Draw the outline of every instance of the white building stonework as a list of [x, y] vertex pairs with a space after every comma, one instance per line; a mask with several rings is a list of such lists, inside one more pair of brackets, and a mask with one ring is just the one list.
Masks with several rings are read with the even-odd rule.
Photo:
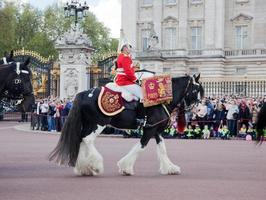
[[77, 93], [88, 89], [89, 87], [88, 83], [89, 83], [87, 72], [87, 67], [91, 65], [91, 53], [95, 50], [91, 47], [92, 45], [90, 39], [84, 34], [82, 32], [79, 28], [72, 27], [69, 31], [65, 33], [63, 37], [57, 40], [56, 44], [56, 48], [59, 52], [60, 76], [60, 98], [73, 98]]
[[[241, 93], [248, 96], [253, 95], [262, 95], [266, 94], [266, 4], [264, 0], [122, 0], [122, 28], [127, 39], [136, 49], [136, 60], [140, 61], [141, 67], [161, 73], [169, 73], [174, 76], [178, 76], [186, 74], [201, 73], [201, 79], [205, 84], [206, 93], [210, 95], [213, 93], [220, 94], [229, 93]], [[158, 38], [158, 43], [154, 49], [151, 43], [151, 35], [155, 34]], [[223, 88], [217, 92], [210, 90], [214, 83]], [[225, 85], [221, 82], [233, 82], [238, 81], [241, 83], [228, 83], [229, 86]], [[252, 83], [259, 80], [258, 84]], [[230, 85], [230, 90], [227, 89]]]

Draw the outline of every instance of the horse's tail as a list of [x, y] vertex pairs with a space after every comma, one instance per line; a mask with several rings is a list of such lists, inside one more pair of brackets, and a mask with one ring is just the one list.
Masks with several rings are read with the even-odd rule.
[[258, 114], [256, 125], [257, 137], [257, 141], [259, 141], [259, 142], [263, 140], [264, 136], [264, 130], [266, 127], [266, 104], [265, 102], [261, 108], [260, 112]]
[[82, 121], [81, 116], [80, 101], [80, 97], [81, 96], [77, 95], [73, 103], [73, 105], [67, 118], [62, 130], [60, 138], [57, 145], [54, 150], [50, 153], [49, 157], [49, 161], [56, 160], [54, 161], [60, 165], [64, 165], [68, 164], [70, 166], [75, 166], [79, 150], [80, 144], [82, 140]]

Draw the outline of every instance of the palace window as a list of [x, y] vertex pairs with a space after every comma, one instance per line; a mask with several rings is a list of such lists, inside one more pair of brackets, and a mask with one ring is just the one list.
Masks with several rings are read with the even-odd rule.
[[176, 0], [165, 0], [165, 3], [166, 5], [171, 4], [176, 4]]
[[239, 75], [244, 75], [248, 72], [247, 71], [246, 67], [237, 67], [236, 70], [236, 74]]
[[202, 0], [190, 0], [190, 3], [193, 4], [198, 4], [202, 3]]
[[235, 28], [235, 32], [236, 48], [239, 49], [244, 49], [248, 48], [248, 26], [246, 25], [242, 25], [244, 26], [236, 26]]
[[153, 1], [154, 0], [142, 0], [142, 5], [152, 5]]
[[202, 47], [202, 27], [192, 27], [191, 30], [191, 49], [201, 49]]
[[236, 0], [236, 3], [242, 3], [240, 4], [244, 3], [248, 3], [250, 1], [248, 0]]
[[199, 69], [196, 67], [190, 67], [189, 70], [189, 74], [191, 75], [199, 73]]
[[165, 28], [164, 43], [164, 48], [167, 49], [176, 49], [177, 47], [177, 33], [176, 28], [172, 27], [168, 27], [170, 28]]
[[163, 67], [163, 73], [171, 73], [171, 68], [169, 67]]

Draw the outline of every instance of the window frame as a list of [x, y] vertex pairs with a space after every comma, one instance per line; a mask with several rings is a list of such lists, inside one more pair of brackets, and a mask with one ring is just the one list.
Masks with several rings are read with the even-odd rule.
[[[203, 27], [201, 26], [193, 26], [191, 27], [190, 28], [190, 48], [193, 50], [200, 50], [202, 49], [203, 41]], [[193, 37], [197, 38], [196, 39], [196, 43], [195, 41], [196, 46], [197, 47], [193, 48], [194, 44], [193, 41]], [[193, 29], [197, 30], [196, 31], [196, 33], [197, 34], [193, 35]], [[200, 34], [197, 33], [199, 33], [199, 29], [201, 30]], [[199, 41], [197, 40], [200, 39]]]
[[[249, 26], [245, 24], [241, 25], [235, 25], [234, 33], [235, 43], [235, 48], [238, 49], [248, 49], [249, 45]], [[238, 30], [236, 29], [240, 28], [239, 31], [240, 29], [240, 34], [238, 34]], [[239, 44], [240, 41], [240, 46]]]
[[[144, 7], [148, 7], [153, 5], [153, 0], [141, 0], [141, 6]], [[149, 1], [150, 2], [145, 2], [145, 1]]]
[[243, 66], [237, 66], [235, 69], [235, 74], [238, 75], [246, 75], [247, 73], [247, 67]]
[[[164, 4], [167, 6], [177, 5], [177, 1], [179, 0], [164, 0]], [[170, 1], [175, 1], [173, 2], [168, 2]]]
[[[164, 28], [164, 41], [163, 48], [166, 50], [172, 50], [177, 49], [178, 36], [177, 35], [177, 27], [171, 26], [167, 26], [165, 27]], [[172, 30], [171, 33], [171, 38], [169, 42], [167, 43], [166, 43], [167, 40], [166, 39], [170, 37], [165, 34], [167, 34], [167, 30]], [[170, 44], [169, 46], [165, 46], [169, 44], [168, 43]], [[174, 44], [173, 42], [174, 40]], [[173, 44], [175, 45], [172, 45]]]
[[250, 1], [248, 0], [236, 0], [234, 1], [238, 4], [248, 3]]
[[195, 5], [204, 3], [203, 2], [203, 0], [190, 0], [190, 4]]

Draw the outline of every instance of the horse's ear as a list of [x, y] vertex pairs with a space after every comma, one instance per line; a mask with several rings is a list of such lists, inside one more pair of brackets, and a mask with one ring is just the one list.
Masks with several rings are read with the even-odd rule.
[[26, 66], [30, 63], [30, 57], [28, 57], [24, 63], [25, 67]]
[[199, 82], [200, 76], [200, 72], [196, 78], [195, 76], [195, 80], [198, 84]]
[[12, 49], [10, 53], [10, 58], [13, 58], [14, 54], [14, 51]]

